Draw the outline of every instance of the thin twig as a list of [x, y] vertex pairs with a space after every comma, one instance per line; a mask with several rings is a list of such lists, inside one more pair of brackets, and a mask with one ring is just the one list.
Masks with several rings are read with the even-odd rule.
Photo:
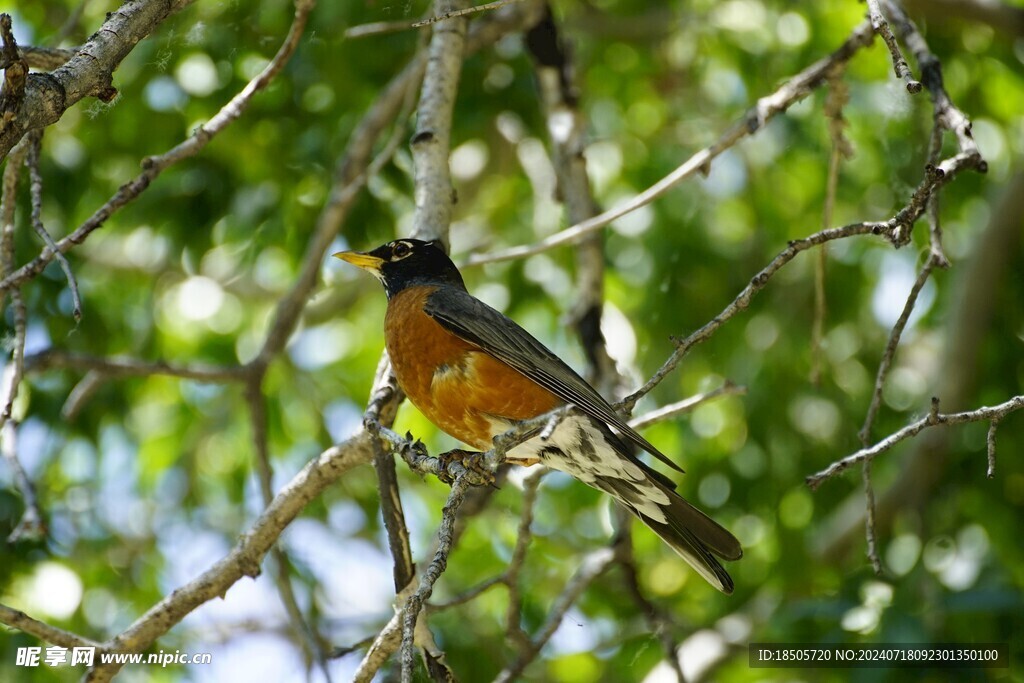
[[447, 501], [442, 511], [442, 518], [438, 533], [438, 546], [433, 558], [422, 575], [419, 586], [416, 591], [407, 601], [402, 618], [401, 664], [403, 683], [412, 683], [415, 664], [415, 655], [414, 646], [417, 624], [422, 607], [432, 594], [434, 585], [446, 568], [448, 560], [453, 544], [455, 519], [470, 483], [463, 473], [455, 478]]
[[[930, 198], [926, 209], [929, 227], [929, 247], [930, 259], [934, 264], [936, 268], [945, 269], [950, 268], [950, 263], [944, 252], [942, 241], [942, 231], [940, 211], [940, 197], [939, 193], [934, 193]], [[928, 163], [934, 165], [939, 164], [944, 128], [940, 119], [936, 113], [929, 144]]]
[[627, 423], [636, 430], [644, 427], [671, 419], [681, 414], [688, 413], [707, 402], [724, 396], [735, 395], [746, 395], [747, 388], [726, 380], [722, 387], [696, 395], [662, 407], [632, 419]]
[[115, 10], [106, 14], [106, 20], [69, 62], [44, 77], [29, 80], [19, 108], [5, 112], [10, 115], [5, 124], [0, 124], [0, 159], [4, 158], [13, 147], [30, 131], [43, 128], [57, 122], [66, 110], [85, 98], [96, 97], [102, 102], [111, 102], [118, 94], [112, 83], [113, 73], [132, 50], [165, 20], [189, 4], [193, 0], [167, 0], [163, 2], [124, 2]]
[[869, 15], [873, 30], [882, 38], [889, 50], [891, 56], [896, 77], [906, 82], [906, 87], [909, 93], [914, 94], [919, 93], [922, 89], [922, 84], [918, 81], [913, 79], [913, 75], [909, 66], [903, 56], [879, 5], [879, 0], [867, 0]]
[[871, 460], [864, 460], [862, 467], [862, 480], [864, 488], [866, 513], [865, 522], [865, 532], [867, 544], [867, 555], [872, 566], [874, 573], [878, 576], [882, 576], [882, 568], [877, 545], [876, 520], [876, 510], [875, 497], [871, 474]]
[[996, 457], [995, 438], [1000, 419], [993, 419], [990, 423], [986, 438], [987, 448], [987, 469], [986, 474], [987, 478], [992, 479], [995, 475]]
[[774, 275], [801, 252], [834, 240], [867, 234], [891, 236], [893, 229], [889, 222], [862, 222], [820, 231], [802, 239], [794, 240], [754, 277], [735, 299], [710, 321], [684, 339], [675, 341], [676, 347], [672, 354], [646, 383], [618, 404], [626, 413], [630, 412], [638, 401], [656, 386], [673, 370], [692, 347], [708, 339], [721, 326], [741, 311], [746, 309], [755, 295], [763, 289]]
[[[45, 534], [45, 528], [33, 485], [18, 457], [17, 442], [17, 427], [13, 412], [14, 404], [23, 381], [25, 364], [24, 353], [27, 324], [27, 312], [23, 297], [19, 287], [11, 290], [11, 302], [13, 311], [14, 337], [11, 343], [11, 361], [4, 367], [0, 384], [0, 450], [13, 475], [13, 479], [24, 500], [25, 508], [20, 522], [6, 540], [13, 542], [23, 538], [42, 538]], [[14, 235], [15, 205], [19, 169], [28, 153], [27, 143], [13, 151], [4, 171], [2, 193], [0, 197], [0, 273], [10, 272], [14, 266]]]
[[[394, 457], [391, 451], [384, 449], [380, 438], [374, 440], [374, 466], [377, 473], [380, 508], [393, 560], [393, 576], [396, 595], [401, 593], [415, 578], [416, 567], [412, 557], [410, 539], [399, 491]], [[397, 389], [393, 384], [388, 383], [379, 388], [371, 400], [364, 422], [365, 428], [375, 436], [379, 435], [379, 431], [383, 428], [377, 420], [380, 407], [391, 400]], [[382, 374], [390, 379], [394, 376], [389, 371]], [[382, 362], [386, 362], [386, 358], [382, 358]]]
[[469, 14], [497, 9], [512, 2], [516, 2], [521, 0], [498, 0], [482, 5], [459, 9], [450, 11], [412, 24], [411, 28], [418, 28], [454, 18], [464, 16]]
[[102, 357], [63, 351], [55, 347], [26, 356], [26, 372], [33, 373], [54, 369], [68, 369], [94, 371], [110, 378], [121, 377], [146, 377], [156, 375], [164, 375], [208, 383], [226, 383], [245, 380], [247, 374], [244, 366], [222, 366], [199, 363], [184, 365], [171, 364], [165, 361], [148, 361], [126, 356]]
[[[523, 480], [523, 492], [521, 499], [522, 508], [516, 541], [512, 556], [507, 564], [504, 572], [481, 582], [469, 589], [442, 603], [432, 603], [424, 606], [430, 612], [437, 612], [468, 603], [496, 585], [506, 585], [510, 590], [518, 581], [518, 575], [524, 565], [526, 556], [532, 537], [532, 524], [537, 491], [541, 480], [549, 470], [543, 466], [539, 466]], [[510, 594], [510, 605], [514, 600]], [[506, 613], [511, 619], [511, 611]]]
[[887, 377], [903, 332], [915, 307], [918, 296], [928, 280], [935, 265], [933, 258], [929, 257], [922, 268], [905, 302], [902, 312], [891, 330], [889, 338], [879, 366], [873, 391], [865, 421], [858, 435], [860, 439], [862, 446], [866, 447], [870, 441], [872, 428], [881, 403], [882, 393]]
[[72, 315], [77, 324], [82, 318], [82, 306], [76, 278], [66, 257], [60, 251], [42, 221], [42, 198], [43, 182], [39, 167], [42, 131], [36, 131], [29, 135], [29, 150], [26, 162], [30, 175], [31, 223], [34, 230], [44, 243], [53, 253], [65, 275], [72, 299]]
[[[13, 288], [10, 293], [13, 312], [14, 334], [11, 349], [11, 360], [4, 368], [0, 385], [0, 450], [12, 473], [14, 482], [23, 499], [25, 506], [21, 519], [8, 537], [8, 543], [28, 538], [39, 539], [45, 537], [46, 529], [32, 482], [20, 462], [17, 447], [17, 426], [14, 416], [14, 404], [20, 389], [25, 371], [24, 351], [27, 325], [27, 310], [20, 288]], [[14, 237], [17, 188], [20, 168], [29, 151], [27, 141], [13, 149], [3, 173], [0, 195], [0, 275], [9, 272], [14, 268]]]
[[414, 25], [407, 21], [398, 20], [396, 21], [384, 21], [374, 22], [353, 26], [346, 29], [343, 33], [343, 37], [347, 39], [357, 39], [399, 32], [412, 29]]
[[627, 411], [631, 411], [637, 400], [648, 393], [674, 369], [692, 346], [707, 339], [726, 321], [748, 306], [753, 296], [763, 288], [774, 274], [800, 252], [836, 239], [865, 234], [884, 235], [892, 245], [898, 248], [909, 242], [913, 226], [929, 205], [930, 199], [939, 188], [950, 181], [961, 171], [968, 168], [979, 168], [980, 157], [967, 152], [962, 152], [942, 161], [937, 167], [926, 166], [924, 177], [906, 205], [887, 221], [857, 223], [821, 231], [803, 239], [791, 241], [788, 247], [772, 260], [719, 315], [683, 340], [676, 340], [676, 348], [670, 357], [647, 383], [620, 403]]
[[[316, 631], [315, 626], [307, 621], [297, 601], [289, 572], [290, 563], [280, 543], [271, 548], [271, 570], [276, 588], [288, 618], [293, 633], [302, 648], [308, 667], [314, 660], [329, 683], [331, 679], [323, 640]], [[253, 372], [246, 383], [245, 397], [249, 410], [251, 433], [255, 456], [254, 460], [264, 507], [269, 507], [273, 500], [273, 469], [271, 464], [267, 430], [266, 402], [262, 392], [262, 376]]]
[[311, 0], [295, 0], [295, 15], [288, 34], [277, 53], [267, 66], [207, 122], [199, 127], [192, 136], [162, 155], [146, 157], [141, 161], [142, 172], [124, 185], [88, 219], [71, 233], [57, 242], [54, 248], [46, 246], [37, 257], [0, 281], [0, 290], [6, 290], [35, 276], [56, 256], [83, 242], [91, 233], [102, 226], [109, 217], [135, 199], [167, 168], [199, 153], [213, 138], [241, 116], [248, 107], [254, 95], [265, 88], [283, 68], [296, 49], [315, 1]]
[[[578, 224], [595, 216], [600, 211], [593, 196], [584, 153], [587, 141], [587, 123], [579, 104], [580, 97], [575, 79], [572, 50], [566, 45], [548, 5], [545, 16], [527, 32], [525, 41], [533, 59], [542, 110], [547, 123], [545, 127], [550, 140], [552, 163], [557, 183], [554, 196], [564, 205], [569, 224]], [[579, 242], [575, 250], [576, 272], [576, 291], [570, 317], [588, 361], [588, 377], [598, 390], [611, 395], [618, 389], [616, 366], [608, 352], [601, 326], [603, 314], [605, 265], [602, 233], [594, 232]], [[550, 193], [550, 188], [545, 184], [535, 189]], [[538, 197], [538, 204], [547, 197]]]
[[85, 374], [69, 393], [62, 410], [62, 416], [69, 420], [73, 420], [91, 397], [109, 380], [125, 377], [148, 377], [156, 375], [163, 375], [207, 383], [247, 382], [252, 373], [248, 366], [218, 366], [199, 363], [178, 366], [162, 361], [149, 362], [126, 356], [100, 357], [66, 352], [51, 348], [26, 357], [25, 367], [26, 373], [38, 373], [53, 369], [63, 369], [86, 370]]
[[23, 540], [40, 541], [46, 537], [47, 529], [38, 501], [33, 483], [19, 460], [17, 449], [17, 423], [13, 420], [6, 420], [0, 430], [0, 451], [12, 473], [12, 478], [24, 502], [25, 508], [18, 523], [5, 540], [10, 544]]
[[405, 31], [424, 27], [441, 21], [473, 13], [496, 9], [513, 2], [518, 2], [523, 0], [499, 0], [488, 4], [455, 11], [448, 12], [443, 15], [437, 15], [411, 23], [405, 20], [371, 22], [350, 27], [343, 32], [343, 37], [347, 39], [358, 39]]
[[889, 450], [901, 442], [916, 435], [927, 428], [939, 425], [948, 425], [982, 421], [1002, 420], [1007, 415], [1024, 407], [1024, 395], [1019, 395], [995, 406], [978, 408], [972, 411], [944, 414], [937, 411], [937, 401], [933, 402], [932, 409], [927, 416], [906, 426], [870, 447], [862, 449], [833, 463], [826, 468], [815, 474], [807, 477], [806, 482], [812, 489], [816, 489], [826, 480], [861, 462], [868, 461]]
[[561, 624], [568, 611], [587, 587], [615, 563], [615, 551], [611, 548], [602, 548], [586, 555], [579, 568], [558, 597], [542, 629], [530, 642], [528, 649], [517, 657], [515, 661], [503, 669], [495, 679], [495, 683], [507, 683], [520, 679], [524, 670], [537, 656]]
[[[950, 103], [942, 86], [940, 67], [911, 22], [897, 5], [887, 2], [888, 9], [898, 17], [903, 34], [913, 44], [931, 93], [934, 110], [934, 121], [928, 147], [925, 182], [918, 187], [905, 211], [920, 215], [922, 210], [927, 211], [929, 226], [929, 254], [908, 296], [900, 316], [894, 325], [879, 365], [875, 383], [864, 424], [859, 433], [862, 448], [868, 448], [872, 428], [881, 404], [882, 392], [903, 331], [916, 304], [918, 296], [935, 268], [947, 268], [949, 263], [942, 250], [938, 184], [945, 180], [944, 162], [940, 162], [943, 133], [952, 121], [961, 121], [956, 132], [965, 166], [972, 164], [980, 170], [984, 170], [984, 164], [970, 135], [970, 123]], [[868, 556], [876, 574], [881, 574], [881, 562], [877, 550], [876, 504], [871, 475], [870, 460], [864, 460], [862, 474], [866, 506], [865, 529]], [[897, 76], [907, 78], [909, 91], [912, 84], [921, 85], [910, 79], [910, 72], [884, 19], [877, 0], [869, 0], [872, 23], [889, 46]], [[897, 232], [897, 244], [909, 242], [913, 221]], [[932, 416], [938, 413], [938, 402], [933, 400]], [[994, 446], [990, 443], [990, 454], [994, 456]], [[933, 187], [928, 187], [929, 180], [935, 180]]]
[[697, 152], [669, 174], [641, 193], [620, 205], [548, 237], [532, 245], [518, 246], [486, 254], [472, 255], [465, 261], [468, 266], [527, 257], [563, 245], [576, 243], [586, 235], [603, 228], [615, 220], [657, 199], [680, 182], [697, 174], [706, 172], [715, 158], [744, 138], [761, 129], [770, 120], [807, 96], [823, 83], [835, 64], [848, 61], [857, 51], [871, 43], [874, 35], [868, 21], [858, 26], [836, 51], [805, 69], [785, 83], [773, 93], [761, 98], [713, 144]]
[[523, 604], [519, 581], [519, 575], [524, 564], [528, 550], [532, 540], [532, 527], [538, 490], [542, 479], [548, 470], [542, 467], [528, 475], [524, 480], [521, 501], [522, 510], [513, 552], [502, 578], [508, 589], [508, 603], [506, 611], [506, 639], [523, 655], [529, 648], [529, 637], [521, 625]]
[[[842, 78], [845, 71], [846, 63], [839, 63], [828, 76], [828, 89], [824, 105], [824, 110], [832, 143], [827, 174], [826, 190], [822, 213], [822, 230], [833, 225], [833, 212], [838, 184], [839, 170], [841, 159], [851, 157], [854, 149], [844, 133], [846, 123], [843, 117], [843, 108], [849, 99], [849, 90]], [[827, 258], [827, 248], [823, 247], [817, 251], [814, 274], [814, 315], [811, 342], [811, 370], [810, 377], [812, 384], [817, 385], [820, 380], [822, 361], [822, 345], [826, 312], [825, 273]]]
[[69, 392], [61, 409], [61, 417], [70, 422], [74, 421], [89, 402], [110, 378], [99, 371], [90, 370], [75, 384]]
[[82, 637], [74, 633], [55, 627], [31, 617], [19, 610], [14, 609], [6, 605], [0, 604], [0, 623], [32, 635], [44, 642], [67, 648], [86, 647], [95, 648], [102, 652], [106, 651], [102, 644]]
[[[809, 378], [812, 385], [818, 386], [821, 380], [823, 360], [823, 344], [825, 320], [827, 309], [825, 282], [825, 274], [827, 263], [827, 248], [823, 246], [817, 251], [814, 266], [814, 294], [813, 319], [810, 344], [811, 366]], [[831, 159], [836, 159], [837, 155], [833, 152]], [[826, 195], [826, 207], [830, 200]], [[830, 168], [833, 164], [830, 159]]]
[[430, 613], [439, 612], [471, 602], [495, 586], [501, 585], [505, 585], [505, 573], [485, 580], [475, 585], [469, 589], [443, 602], [433, 603], [428, 604], [423, 608]]
[[619, 531], [615, 544], [616, 560], [623, 573], [624, 582], [631, 597], [644, 614], [650, 633], [659, 640], [665, 656], [665, 660], [675, 675], [677, 683], [686, 683], [686, 678], [682, 670], [677, 652], [679, 645], [673, 633], [674, 622], [671, 617], [646, 597], [640, 583], [638, 570], [634, 551], [633, 536], [631, 530], [632, 514], [621, 506], [615, 506], [619, 521]]
[[[982, 157], [973, 138], [971, 123], [964, 113], [952, 103], [944, 87], [940, 61], [931, 51], [915, 25], [898, 4], [889, 0], [879, 0], [886, 7], [886, 13], [895, 26], [897, 35], [914, 55], [921, 73], [921, 81], [930, 94], [933, 104], [937, 121], [941, 122], [944, 129], [953, 132], [956, 137], [960, 153], [965, 158], [960, 165], [985, 173], [987, 169], [987, 164]], [[940, 170], [947, 171], [941, 164]]]

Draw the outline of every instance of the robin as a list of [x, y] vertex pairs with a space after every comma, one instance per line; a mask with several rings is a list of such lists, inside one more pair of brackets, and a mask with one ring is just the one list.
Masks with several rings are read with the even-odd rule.
[[538, 435], [507, 451], [506, 461], [525, 466], [542, 463], [612, 496], [651, 529], [711, 584], [726, 594], [733, 592], [734, 582], [716, 558], [738, 561], [743, 553], [737, 538], [675, 492], [675, 483], [638, 459], [633, 453], [638, 447], [682, 473], [681, 469], [624, 422], [604, 398], [562, 360], [511, 319], [472, 296], [440, 243], [400, 238], [366, 253], [345, 251], [333, 255], [371, 273], [382, 282], [388, 299], [384, 327], [386, 348], [399, 385], [413, 404], [441, 430], [479, 450], [490, 449], [493, 438], [521, 422], [570, 403], [574, 407], [545, 439]]

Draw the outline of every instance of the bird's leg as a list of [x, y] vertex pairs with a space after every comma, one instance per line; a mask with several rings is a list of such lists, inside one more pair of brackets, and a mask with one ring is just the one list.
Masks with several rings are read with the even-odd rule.
[[493, 485], [495, 480], [494, 476], [487, 467], [484, 458], [484, 453], [459, 449], [455, 449], [438, 455], [441, 470], [438, 476], [440, 480], [450, 485], [453, 483], [454, 479], [450, 473], [450, 466], [454, 463], [458, 463], [473, 475], [471, 482], [476, 485]]

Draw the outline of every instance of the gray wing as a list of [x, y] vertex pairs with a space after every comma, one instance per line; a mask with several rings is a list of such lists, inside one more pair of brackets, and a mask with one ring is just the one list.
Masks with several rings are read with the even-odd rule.
[[424, 311], [450, 332], [497, 358], [587, 415], [612, 427], [629, 441], [678, 471], [684, 471], [625, 423], [604, 398], [573, 370], [546, 347], [511, 319], [473, 297], [466, 291], [444, 286], [427, 297]]

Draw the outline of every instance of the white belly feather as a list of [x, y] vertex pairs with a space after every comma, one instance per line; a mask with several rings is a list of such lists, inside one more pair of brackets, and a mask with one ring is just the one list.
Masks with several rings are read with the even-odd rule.
[[[509, 450], [506, 456], [511, 460], [538, 461], [550, 468], [564, 472], [590, 486], [610, 494], [623, 503], [653, 520], [664, 523], [666, 518], [660, 506], [669, 504], [669, 497], [663, 490], [652, 482], [641, 467], [618, 453], [607, 441], [601, 430], [591, 418], [577, 414], [565, 416], [546, 440], [535, 437]], [[492, 419], [494, 437], [508, 430], [512, 425], [504, 420]]]

